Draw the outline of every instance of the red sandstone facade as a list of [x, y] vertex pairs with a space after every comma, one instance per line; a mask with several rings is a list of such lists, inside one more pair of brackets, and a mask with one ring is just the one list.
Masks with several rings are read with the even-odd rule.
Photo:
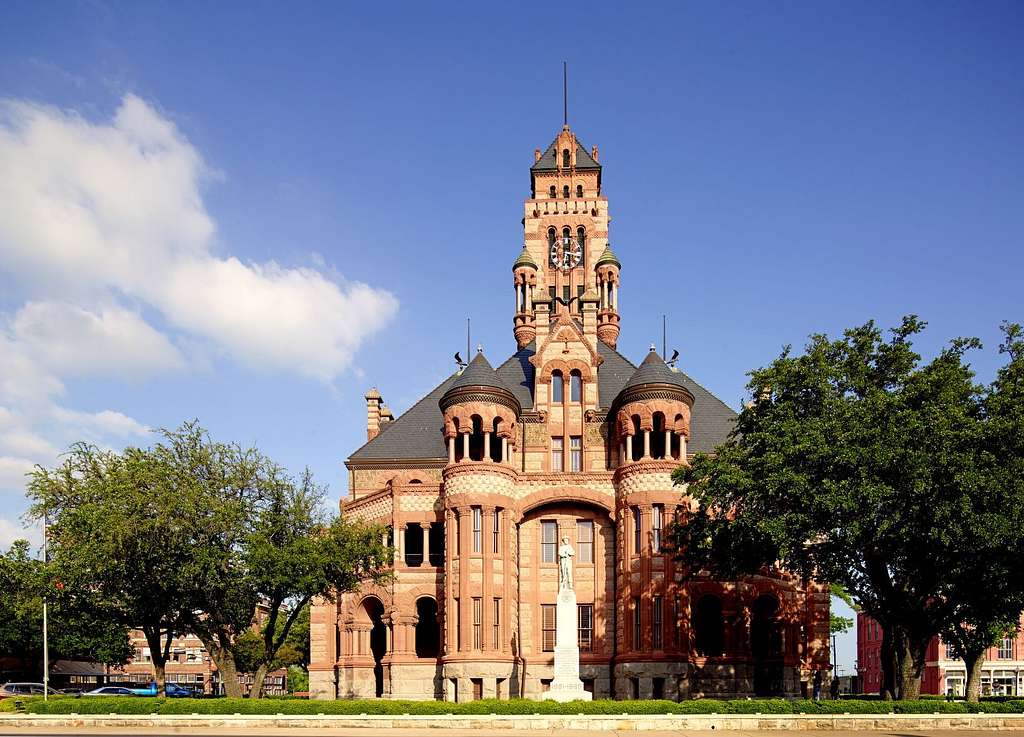
[[546, 151], [536, 150], [524, 212], [524, 247], [513, 265], [515, 353], [495, 370], [481, 353], [400, 417], [393, 418], [376, 389], [367, 394], [367, 443], [348, 458], [349, 496], [341, 505], [344, 516], [386, 524], [393, 532], [395, 579], [315, 606], [312, 614], [310, 688], [314, 698], [380, 697], [462, 701], [484, 697], [539, 697], [552, 678], [559, 539], [567, 536], [576, 550], [574, 565], [582, 678], [595, 697], [679, 699], [704, 696], [795, 695], [805, 691], [813, 670], [828, 668], [829, 593], [779, 570], [737, 581], [685, 579], [660, 544], [674, 518], [685, 519], [691, 501], [671, 482], [670, 473], [695, 452], [710, 451], [727, 436], [735, 416], [723, 403], [652, 351], [638, 367], [618, 353], [620, 263], [607, 241], [609, 218], [596, 147], [588, 151], [566, 125]]
[[[997, 646], [986, 651], [982, 670], [981, 685], [982, 695], [1024, 695], [1024, 628], [1003, 638]], [[966, 667], [962, 660], [952, 658], [940, 636], [930, 640], [926, 653], [926, 663], [921, 685], [921, 694], [964, 696], [967, 678]], [[863, 693], [878, 693], [882, 687], [881, 656], [882, 629], [878, 622], [865, 615], [857, 613], [857, 669]], [[1024, 626], [1024, 614], [1020, 622]]]

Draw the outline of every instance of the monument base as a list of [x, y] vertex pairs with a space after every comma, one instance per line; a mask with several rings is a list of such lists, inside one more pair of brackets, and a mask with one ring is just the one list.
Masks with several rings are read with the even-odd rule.
[[554, 678], [548, 691], [544, 692], [542, 696], [543, 700], [552, 700], [562, 702], [592, 700], [592, 694], [585, 690], [579, 675], [579, 654], [577, 625], [578, 611], [576, 594], [572, 588], [564, 587], [559, 590], [556, 607], [556, 642], [554, 660]]

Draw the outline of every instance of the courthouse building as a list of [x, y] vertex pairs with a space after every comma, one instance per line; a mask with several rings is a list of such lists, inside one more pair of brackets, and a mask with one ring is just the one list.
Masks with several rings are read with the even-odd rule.
[[[595, 697], [684, 699], [704, 696], [797, 695], [806, 690], [814, 669], [828, 668], [828, 590], [776, 569], [736, 581], [684, 577], [661, 544], [673, 518], [685, 518], [690, 502], [671, 480], [671, 472], [695, 453], [712, 451], [730, 433], [736, 414], [682, 370], [668, 364], [652, 349], [635, 364], [615, 349], [622, 328], [620, 274], [631, 249], [613, 251], [609, 239], [609, 209], [597, 147], [586, 148], [567, 125], [545, 151], [535, 151], [523, 213], [524, 243], [508, 253], [512, 274], [514, 351], [494, 364], [481, 351], [398, 418], [392, 416], [377, 389], [367, 393], [367, 442], [347, 459], [349, 495], [341, 504], [344, 517], [382, 523], [391, 529], [395, 552], [393, 581], [315, 605], [311, 619], [310, 690], [316, 698], [379, 697], [462, 701], [486, 697], [539, 697], [553, 678], [558, 543], [567, 536], [575, 549], [574, 568], [582, 680]], [[678, 263], [667, 263], [663, 280], [630, 288], [661, 291], [667, 300], [699, 274], [699, 262], [681, 252]], [[506, 293], [493, 284], [495, 300]]]

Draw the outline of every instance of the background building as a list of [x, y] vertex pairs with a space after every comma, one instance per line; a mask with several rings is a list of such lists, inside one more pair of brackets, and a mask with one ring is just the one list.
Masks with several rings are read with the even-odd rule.
[[[376, 389], [367, 394], [367, 443], [348, 457], [349, 496], [341, 505], [344, 516], [382, 523], [390, 527], [395, 550], [394, 581], [315, 605], [311, 617], [310, 691], [318, 698], [354, 697], [433, 698], [460, 701], [484, 697], [539, 696], [553, 679], [558, 542], [567, 536], [576, 550], [574, 569], [582, 680], [597, 697], [677, 699], [702, 696], [797, 695], [806, 690], [813, 669], [828, 669], [828, 591], [777, 569], [732, 582], [700, 578], [685, 583], [662, 542], [672, 520], [686, 518], [690, 503], [669, 477], [693, 453], [713, 450], [731, 431], [736, 414], [652, 349], [637, 366], [615, 350], [620, 330], [620, 261], [608, 242], [609, 216], [597, 146], [587, 150], [566, 124], [546, 151], [536, 150], [523, 214], [524, 246], [512, 265], [514, 353], [494, 368], [480, 349], [464, 367], [395, 419]], [[665, 301], [697, 276], [681, 256], [664, 283], [635, 287], [665, 290]]]
[[[1024, 634], [1019, 630], [1003, 638], [1000, 644], [986, 651], [981, 680], [981, 695], [1024, 695]], [[939, 636], [930, 641], [926, 653], [926, 664], [921, 686], [921, 694], [965, 696], [967, 678], [964, 661], [950, 657], [946, 645]], [[882, 629], [878, 622], [863, 614], [857, 613], [857, 668], [863, 692], [874, 693], [880, 690], [882, 682], [880, 659], [881, 655]]]

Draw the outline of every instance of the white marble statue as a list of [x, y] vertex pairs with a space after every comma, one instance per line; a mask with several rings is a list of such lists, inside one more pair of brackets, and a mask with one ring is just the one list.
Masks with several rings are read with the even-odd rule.
[[572, 568], [572, 558], [574, 555], [574, 550], [570, 543], [568, 537], [563, 537], [561, 545], [558, 550], [559, 562], [559, 589], [573, 589]]

